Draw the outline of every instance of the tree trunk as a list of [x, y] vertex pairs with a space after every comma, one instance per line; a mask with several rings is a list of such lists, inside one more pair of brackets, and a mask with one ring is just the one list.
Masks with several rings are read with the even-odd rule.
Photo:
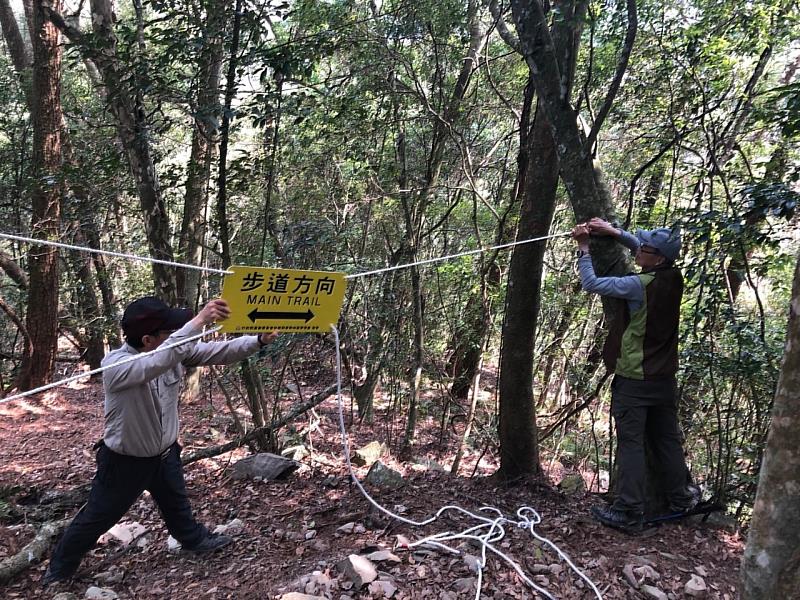
[[797, 483], [800, 478], [800, 386], [800, 255], [798, 255], [794, 278], [783, 361], [773, 407], [772, 420], [761, 470], [751, 526], [742, 564], [743, 600], [759, 600], [767, 598], [795, 598], [800, 587], [800, 547], [797, 542], [800, 531], [800, 504], [797, 500]]
[[31, 67], [32, 63], [32, 58], [30, 50], [20, 32], [17, 21], [9, 0], [0, 0], [0, 23], [5, 41], [15, 69], [22, 79], [25, 71]]
[[[424, 352], [424, 317], [421, 278], [419, 267], [411, 267], [413, 316], [414, 340], [413, 346], [414, 352], [413, 359], [412, 376], [409, 393], [409, 412], [402, 446], [404, 452], [410, 452], [414, 438], [417, 419], [420, 388], [422, 376]], [[416, 253], [412, 253], [412, 260], [416, 260]]]
[[[501, 463], [498, 475], [501, 479], [510, 480], [539, 471], [537, 430], [533, 389], [533, 353], [541, 297], [540, 292], [546, 241], [516, 246], [513, 251], [508, 279], [505, 320], [503, 324], [499, 390], [500, 402], [499, 429]], [[554, 214], [560, 159], [540, 94], [531, 133], [526, 135], [527, 122], [521, 124], [521, 150], [524, 165], [520, 165], [520, 183], [518, 188], [523, 197], [517, 239], [546, 236], [549, 232]], [[553, 34], [556, 55], [563, 77], [561, 81], [568, 99], [574, 77], [574, 68], [585, 3], [562, 2], [559, 9], [563, 17], [555, 22]], [[532, 67], [527, 93], [530, 98], [531, 87], [536, 87], [536, 71]]]
[[[78, 290], [79, 321], [85, 328], [85, 343], [83, 350], [83, 357], [92, 369], [98, 368], [105, 353], [104, 319], [96, 292], [96, 279], [92, 270], [93, 262], [91, 253], [70, 251]], [[94, 217], [87, 191], [83, 184], [70, 178], [69, 185], [72, 192], [72, 201], [64, 207], [67, 219], [73, 223], [74, 245], [90, 246], [86, 233], [96, 228]], [[80, 166], [74, 155], [66, 123], [62, 122], [62, 140], [64, 163], [70, 166], [70, 171], [78, 171]], [[88, 218], [88, 223], [82, 220]]]
[[237, 84], [236, 72], [237, 72], [241, 22], [243, 6], [243, 0], [236, 0], [233, 22], [226, 80], [223, 115], [220, 132], [218, 167], [218, 177], [216, 210], [218, 233], [220, 241], [223, 269], [231, 265], [230, 239], [229, 226], [227, 211], [227, 154], [232, 103], [236, 92]]
[[[211, 170], [219, 137], [219, 121], [221, 110], [219, 103], [220, 79], [224, 48], [223, 41], [225, 25], [225, 2], [221, 0], [209, 0], [206, 4], [207, 17], [204, 32], [205, 44], [200, 58], [199, 75], [200, 86], [195, 113], [191, 154], [189, 163], [178, 254], [182, 262], [194, 265], [201, 264], [206, 227], [205, 219]], [[196, 310], [198, 306], [200, 271], [192, 269], [179, 269], [176, 274], [178, 303]]]
[[[59, 233], [61, 190], [61, 127], [62, 119], [61, 98], [61, 52], [58, 29], [45, 18], [40, 1], [34, 4], [32, 39], [33, 47], [32, 118], [34, 133], [33, 156], [34, 171], [32, 197], [32, 237], [57, 240]], [[24, 391], [51, 381], [54, 370], [57, 345], [59, 276], [58, 253], [56, 248], [32, 245], [29, 251], [29, 290], [26, 326], [31, 339], [31, 347], [25, 348], [17, 386]], [[56, 1], [53, 6], [60, 7], [60, 2]]]
[[457, 324], [453, 338], [453, 352], [449, 367], [449, 373], [453, 378], [450, 390], [451, 397], [457, 401], [465, 401], [468, 397], [469, 391], [480, 363], [485, 342], [491, 323], [489, 300], [486, 296], [486, 284], [484, 275], [484, 281], [480, 289], [469, 298], [464, 309], [463, 315]]
[[[130, 75], [130, 65], [123, 65], [117, 54], [117, 39], [114, 27], [116, 20], [111, 0], [91, 0], [92, 27], [95, 39], [80, 46], [82, 53], [98, 70], [102, 79], [103, 93], [115, 118], [117, 132], [127, 157], [131, 173], [137, 188], [148, 244], [152, 257], [160, 260], [173, 261], [173, 255], [169, 231], [169, 219], [160, 188], [152, 147], [143, 93], [137, 77]], [[176, 303], [176, 285], [174, 268], [163, 264], [152, 264], [155, 294], [171, 305]], [[44, 8], [48, 19], [62, 30], [72, 42], [86, 42], [81, 31], [67, 23], [60, 12], [60, 7], [48, 3]], [[141, 51], [143, 43], [141, 5], [135, 1], [134, 5], [138, 18], [138, 47], [133, 48], [134, 55]]]
[[[599, 215], [612, 220], [615, 213], [611, 197], [602, 181], [602, 173], [596, 169], [585, 138], [578, 125], [574, 110], [569, 101], [569, 87], [563, 78], [555, 50], [555, 43], [549, 32], [540, 0], [512, 0], [511, 5], [523, 53], [532, 73], [539, 103], [552, 131], [560, 164], [560, 175], [569, 196], [577, 221], [582, 222]], [[603, 275], [626, 273], [627, 258], [619, 244], [605, 238], [596, 238], [592, 244], [592, 254], [596, 271]]]
[[[535, 335], [540, 305], [540, 290], [546, 241], [514, 247], [509, 272], [505, 319], [502, 332], [503, 346], [500, 367], [500, 416], [499, 425], [501, 453], [500, 477], [508, 480], [539, 471], [535, 407], [533, 397], [533, 356]], [[518, 238], [540, 237], [548, 234], [553, 217], [558, 179], [558, 160], [550, 131], [541, 111], [537, 109], [531, 139], [523, 202], [521, 208]]]
[[[200, 87], [194, 112], [194, 122], [191, 153], [189, 161], [178, 254], [180, 261], [192, 265], [200, 265], [203, 259], [204, 243], [206, 232], [206, 217], [211, 169], [216, 152], [219, 136], [219, 120], [221, 112], [219, 102], [221, 70], [224, 50], [225, 2], [220, 0], [209, 0], [206, 4], [206, 21], [204, 29], [205, 44], [200, 57], [199, 74]], [[200, 271], [193, 269], [176, 269], [177, 304], [196, 310], [199, 306]], [[181, 394], [181, 401], [190, 401], [200, 393], [200, 370], [193, 367], [187, 370]]]

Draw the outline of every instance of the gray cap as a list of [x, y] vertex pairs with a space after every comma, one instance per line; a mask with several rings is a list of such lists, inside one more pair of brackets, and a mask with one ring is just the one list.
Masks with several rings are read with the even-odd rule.
[[677, 259], [680, 253], [681, 245], [681, 236], [678, 227], [672, 229], [668, 228], [660, 228], [652, 230], [638, 230], [636, 236], [640, 243], [651, 247], [657, 250], [670, 261]]

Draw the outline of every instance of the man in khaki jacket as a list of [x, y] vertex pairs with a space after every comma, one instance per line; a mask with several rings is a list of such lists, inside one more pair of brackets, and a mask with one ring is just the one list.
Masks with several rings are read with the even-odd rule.
[[[211, 534], [205, 526], [195, 520], [187, 497], [178, 441], [178, 397], [186, 366], [236, 363], [254, 353], [274, 339], [276, 333], [245, 336], [222, 342], [181, 341], [201, 333], [204, 327], [229, 316], [231, 310], [223, 299], [211, 300], [195, 317], [190, 310], [171, 308], [157, 298], [145, 297], [131, 303], [125, 310], [121, 324], [128, 343], [106, 355], [102, 363], [104, 367], [116, 364], [103, 372], [105, 403], [105, 427], [103, 440], [97, 444], [97, 469], [87, 503], [71, 522], [54, 551], [47, 571], [41, 580], [44, 585], [69, 579], [77, 570], [81, 560], [104, 532], [117, 523], [144, 491], [148, 490], [159, 509], [170, 533], [185, 549], [198, 553], [212, 552], [232, 542], [228, 536]], [[123, 362], [142, 353], [146, 355], [129, 362]]]

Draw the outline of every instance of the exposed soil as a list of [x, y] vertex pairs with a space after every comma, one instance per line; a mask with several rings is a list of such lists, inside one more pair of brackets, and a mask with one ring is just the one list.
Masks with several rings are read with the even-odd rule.
[[[294, 590], [331, 598], [374, 598], [383, 594], [376, 586], [353, 589], [335, 565], [346, 556], [382, 549], [392, 550], [401, 562], [376, 562], [380, 578], [397, 588], [393, 598], [474, 598], [475, 575], [463, 557], [430, 549], [410, 551], [397, 543], [400, 535], [412, 541], [436, 532], [462, 529], [466, 523], [452, 513], [426, 527], [412, 527], [379, 515], [349, 481], [341, 449], [335, 397], [317, 407], [318, 425], [305, 439], [314, 449], [301, 468], [284, 481], [271, 482], [231, 480], [228, 465], [249, 453], [244, 449], [188, 465], [185, 473], [194, 510], [201, 520], [212, 527], [239, 518], [245, 528], [235, 535], [235, 544], [206, 559], [167, 551], [167, 533], [149, 496], [139, 500], [124, 518], [147, 527], [142, 548], [134, 544], [125, 550], [116, 539], [97, 546], [84, 560], [77, 581], [43, 592], [38, 583], [47, 561], [20, 574], [0, 594], [5, 598], [47, 598], [65, 589], [81, 599], [91, 584], [112, 589], [122, 598], [274, 598]], [[643, 585], [654, 586], [671, 598], [685, 598], [684, 587], [693, 575], [700, 575], [708, 587], [706, 598], [736, 598], [743, 541], [739, 536], [703, 523], [683, 521], [633, 536], [602, 527], [587, 517], [589, 506], [599, 501], [591, 494], [566, 495], [548, 481], [532, 481], [512, 487], [500, 487], [489, 476], [497, 467], [490, 452], [476, 465], [480, 452], [472, 451], [464, 458], [459, 477], [385, 456], [382, 462], [402, 473], [407, 485], [393, 492], [368, 487], [376, 501], [417, 521], [432, 515], [439, 507], [454, 503], [474, 512], [484, 505], [496, 506], [512, 519], [520, 505], [537, 509], [543, 521], [534, 529], [560, 547], [597, 586], [605, 599], [645, 597]], [[102, 390], [97, 382], [58, 389], [34, 399], [0, 404], [0, 486], [18, 486], [23, 490], [67, 490], [89, 481], [95, 469], [92, 445], [102, 433]], [[555, 598], [595, 598], [594, 592], [547, 546], [535, 541], [527, 530], [508, 525], [505, 539], [495, 544]], [[204, 397], [182, 408], [182, 439], [184, 453], [228, 440], [231, 432], [223, 397]], [[539, 598], [507, 564], [490, 557], [482, 580], [482, 599]], [[440, 447], [439, 421], [422, 418], [415, 454], [450, 467], [454, 447]], [[379, 410], [373, 424], [354, 424], [349, 431], [352, 448], [374, 440], [395, 442], [402, 434], [401, 423], [388, 423]], [[33, 526], [0, 524], [0, 560], [15, 553], [35, 535]], [[349, 534], [336, 530], [349, 522], [358, 524]], [[296, 424], [297, 431], [310, 424], [307, 417]], [[466, 552], [479, 556], [479, 549], [467, 546]], [[368, 469], [361, 467], [356, 470], [362, 480]], [[112, 583], [96, 582], [102, 578], [121, 579]]]

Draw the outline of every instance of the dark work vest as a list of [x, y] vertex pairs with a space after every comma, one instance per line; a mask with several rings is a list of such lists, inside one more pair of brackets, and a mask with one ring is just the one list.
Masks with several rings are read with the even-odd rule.
[[617, 306], [603, 350], [603, 360], [609, 371], [621, 376], [638, 380], [658, 379], [674, 375], [678, 368], [678, 328], [683, 287], [683, 279], [680, 271], [671, 265], [639, 274], [645, 293], [642, 307], [631, 315], [627, 300], [617, 300]]

